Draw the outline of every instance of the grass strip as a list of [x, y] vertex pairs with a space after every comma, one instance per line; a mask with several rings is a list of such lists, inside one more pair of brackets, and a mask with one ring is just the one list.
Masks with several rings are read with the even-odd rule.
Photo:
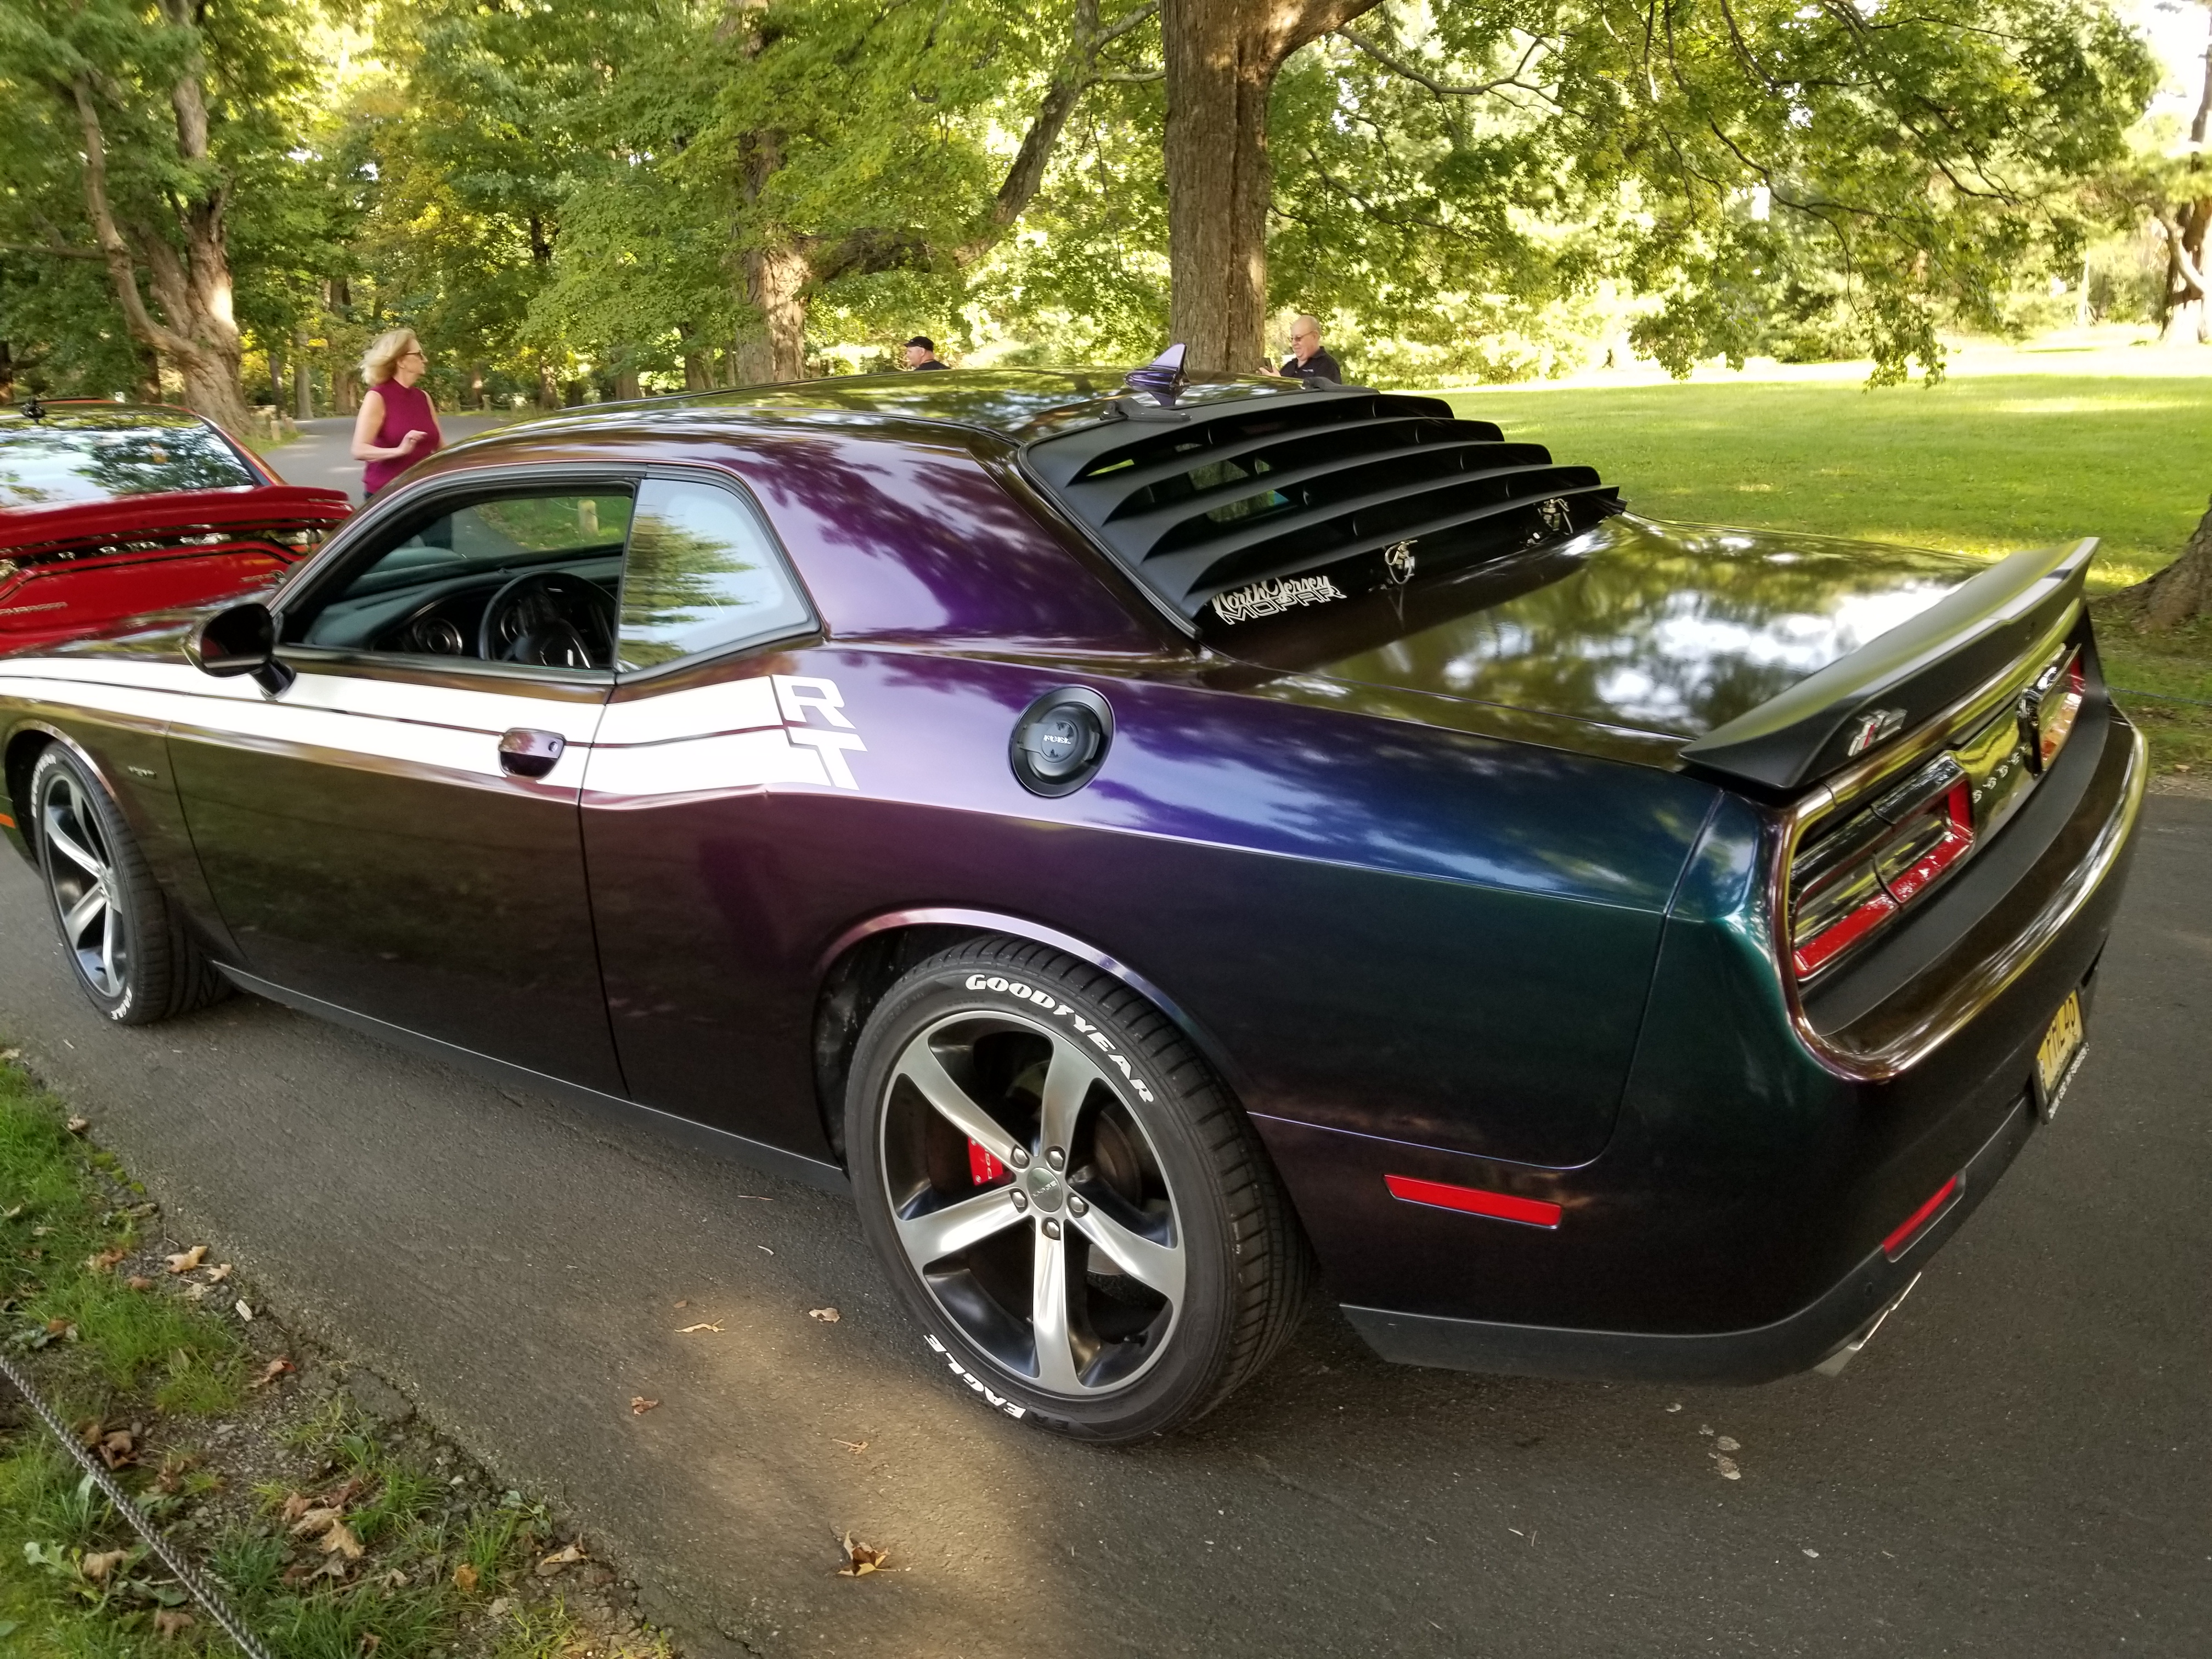
[[[0, 1343], [175, 1548], [201, 1565], [279, 1659], [670, 1659], [666, 1638], [637, 1624], [621, 1580], [556, 1525], [545, 1506], [501, 1485], [404, 1410], [373, 1414], [338, 1362], [272, 1319], [252, 1286], [205, 1247], [165, 1236], [160, 1208], [87, 1133], [89, 1126], [29, 1078], [0, 1049]], [[0, 1385], [0, 1652], [32, 1659], [184, 1659], [235, 1652], [122, 1516], [3, 1382]]]

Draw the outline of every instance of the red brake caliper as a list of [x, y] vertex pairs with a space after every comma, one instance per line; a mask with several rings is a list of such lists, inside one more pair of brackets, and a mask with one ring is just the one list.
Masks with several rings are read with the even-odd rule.
[[1002, 1179], [1006, 1173], [1005, 1165], [979, 1143], [971, 1139], [968, 1142], [969, 1158], [973, 1184], [978, 1187], [988, 1186]]

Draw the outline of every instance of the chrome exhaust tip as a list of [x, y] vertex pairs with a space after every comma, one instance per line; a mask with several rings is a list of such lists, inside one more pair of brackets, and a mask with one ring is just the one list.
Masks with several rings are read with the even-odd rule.
[[1813, 1368], [1818, 1374], [1831, 1377], [1839, 1376], [1850, 1362], [1864, 1347], [1885, 1322], [1904, 1302], [1920, 1281], [1922, 1275], [1917, 1272], [1902, 1290], [1881, 1310], [1869, 1322]]

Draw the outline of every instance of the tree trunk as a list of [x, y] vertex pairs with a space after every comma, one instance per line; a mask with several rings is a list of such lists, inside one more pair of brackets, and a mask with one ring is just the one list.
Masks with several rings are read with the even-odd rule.
[[486, 407], [486, 397], [484, 380], [484, 365], [480, 360], [471, 364], [468, 397], [470, 408], [481, 411]]
[[303, 325], [294, 330], [293, 385], [295, 418], [302, 422], [313, 418], [313, 372], [308, 347], [309, 333]]
[[617, 400], [636, 400], [642, 396], [639, 374], [635, 368], [625, 368], [617, 372], [614, 377], [614, 396]]
[[0, 338], [0, 404], [12, 403], [14, 398], [15, 374], [14, 361], [9, 342]]
[[538, 365], [537, 404], [541, 410], [550, 412], [560, 407], [560, 392], [554, 368], [550, 360], [541, 352]]
[[2207, 317], [2207, 286], [2203, 258], [2208, 230], [2212, 230], [2212, 195], [2187, 202], [2176, 210], [2172, 222], [2160, 219], [2169, 257], [2160, 338], [2167, 343], [2184, 345], [2212, 342], [2212, 319]]
[[2200, 617], [2212, 617], [2212, 507], [2209, 507], [2175, 562], [2128, 592], [2142, 596], [2142, 624], [2152, 631], [2164, 631]]
[[1166, 175], [1170, 202], [1170, 336], [1186, 345], [1188, 367], [1199, 371], [1255, 374], [1267, 363], [1266, 229], [1272, 177], [1267, 149], [1267, 112], [1273, 81], [1290, 53], [1374, 7], [1379, 0], [1162, 0], [1161, 16], [1167, 82]]
[[804, 346], [807, 313], [806, 285], [812, 276], [805, 253], [788, 246], [749, 250], [745, 256], [748, 302], [758, 310], [762, 320], [757, 332], [750, 330], [738, 343], [734, 367], [738, 385], [793, 381], [805, 377]]
[[[113, 209], [108, 187], [106, 133], [91, 76], [80, 72], [65, 89], [82, 136], [78, 163], [88, 218], [127, 326], [135, 339], [179, 369], [190, 407], [234, 432], [246, 429], [246, 409], [240, 379], [242, 342], [235, 323], [224, 218], [227, 191], [208, 164], [208, 116], [199, 76], [204, 66], [196, 51], [171, 88], [179, 157], [198, 192], [169, 196], [185, 252], [182, 258], [161, 228], [132, 223], [126, 228]], [[192, 26], [192, 14], [176, 0], [164, 0], [165, 16], [179, 29]], [[139, 286], [138, 268], [143, 263], [161, 315], [157, 319]]]

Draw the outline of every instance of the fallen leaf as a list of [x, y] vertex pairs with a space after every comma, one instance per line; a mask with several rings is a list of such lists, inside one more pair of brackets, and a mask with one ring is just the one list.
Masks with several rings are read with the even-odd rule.
[[865, 1441], [857, 1443], [845, 1441], [833, 1437], [833, 1443], [845, 1447], [856, 1455], [865, 1450], [870, 1443]]
[[207, 1282], [213, 1284], [222, 1283], [229, 1277], [234, 1269], [232, 1264], [223, 1263], [208, 1269], [206, 1276]]
[[692, 1334], [701, 1332], [721, 1333], [724, 1328], [722, 1324], [702, 1322], [679, 1328], [677, 1334]]
[[584, 1551], [578, 1543], [572, 1541], [561, 1549], [548, 1555], [538, 1564], [535, 1571], [539, 1577], [552, 1577], [569, 1566], [586, 1559]]
[[321, 1547], [325, 1553], [340, 1553], [348, 1561], [357, 1559], [364, 1553], [364, 1547], [342, 1520], [332, 1521], [322, 1540]]
[[1731, 1437], [1722, 1435], [1717, 1438], [1716, 1444], [1718, 1450], [1724, 1453], [1732, 1453], [1741, 1449], [1741, 1443]]
[[889, 1551], [872, 1547], [864, 1542], [856, 1544], [848, 1531], [842, 1537], [842, 1543], [847, 1559], [847, 1565], [836, 1570], [839, 1575], [857, 1577], [881, 1570], [889, 1555]]
[[184, 1294], [187, 1299], [195, 1302], [202, 1301], [210, 1292], [213, 1287], [203, 1282], [195, 1281], [186, 1285]]
[[820, 1322], [834, 1324], [840, 1322], [841, 1316], [839, 1310], [835, 1306], [809, 1310], [809, 1316]]
[[173, 1494], [180, 1490], [182, 1476], [198, 1465], [200, 1458], [195, 1454], [173, 1452], [165, 1457], [156, 1477], [156, 1486], [164, 1492]]
[[313, 1505], [310, 1498], [295, 1491], [288, 1495], [282, 1506], [281, 1519], [288, 1525], [300, 1519]]
[[679, 1299], [672, 1304], [675, 1309], [680, 1310], [689, 1307], [688, 1299]]
[[343, 1583], [346, 1574], [349, 1558], [341, 1552], [333, 1552], [326, 1554], [321, 1565], [305, 1576], [308, 1582], [325, 1577]]
[[634, 1415], [641, 1415], [655, 1408], [660, 1404], [659, 1401], [639, 1395], [634, 1396], [629, 1405]]
[[477, 1588], [479, 1577], [477, 1569], [471, 1564], [462, 1562], [454, 1568], [453, 1577], [453, 1583], [464, 1593], [474, 1593]]
[[69, 1133], [76, 1135], [83, 1135], [90, 1127], [90, 1120], [82, 1116], [72, 1116], [67, 1120], [66, 1126]]
[[308, 1508], [297, 1516], [290, 1528], [293, 1535], [311, 1537], [321, 1535], [342, 1522], [343, 1510], [335, 1506], [319, 1506]]
[[1741, 1480], [1741, 1471], [1733, 1459], [1723, 1455], [1715, 1454], [1715, 1459], [1718, 1473], [1723, 1478], [1733, 1480]]
[[84, 1577], [94, 1583], [104, 1583], [113, 1570], [121, 1565], [127, 1558], [128, 1551], [116, 1550], [109, 1552], [88, 1554], [83, 1557], [80, 1564], [80, 1569]]
[[296, 1370], [295, 1365], [286, 1357], [280, 1357], [269, 1361], [263, 1372], [250, 1386], [258, 1389], [268, 1386], [275, 1382], [284, 1375]]
[[56, 1317], [48, 1321], [45, 1328], [46, 1334], [50, 1337], [70, 1340], [75, 1337], [77, 1328], [74, 1322], [64, 1318]]
[[167, 1270], [173, 1274], [181, 1274], [193, 1271], [200, 1266], [207, 1255], [209, 1247], [200, 1243], [181, 1253], [167, 1256]]
[[514, 1597], [497, 1597], [486, 1609], [486, 1616], [489, 1620], [496, 1620], [513, 1612], [518, 1604]]
[[[374, 1655], [380, 1645], [381, 1635], [370, 1631], [362, 1634], [361, 1640], [363, 1654]], [[404, 1584], [405, 1581], [404, 1575], [395, 1571], [385, 1576], [387, 1583], [395, 1577]]]
[[234, 1303], [234, 1310], [242, 1321], [250, 1322], [256, 1316], [254, 1310], [242, 1298]]
[[135, 1460], [136, 1439], [129, 1429], [118, 1429], [104, 1437], [99, 1448], [101, 1455], [110, 1469], [119, 1468]]
[[112, 1247], [88, 1257], [86, 1263], [88, 1269], [95, 1273], [108, 1273], [126, 1257], [128, 1251], [121, 1247]]
[[0, 1049], [0, 1061], [12, 1061], [21, 1058], [23, 1051], [21, 1048], [11, 1047], [4, 1049]]
[[141, 1292], [151, 1290], [155, 1281], [142, 1275], [132, 1275], [125, 1281], [126, 1289], [133, 1291]]
[[154, 1613], [154, 1625], [158, 1636], [165, 1643], [171, 1640], [183, 1630], [194, 1625], [196, 1621], [191, 1613], [179, 1609], [160, 1609]]

